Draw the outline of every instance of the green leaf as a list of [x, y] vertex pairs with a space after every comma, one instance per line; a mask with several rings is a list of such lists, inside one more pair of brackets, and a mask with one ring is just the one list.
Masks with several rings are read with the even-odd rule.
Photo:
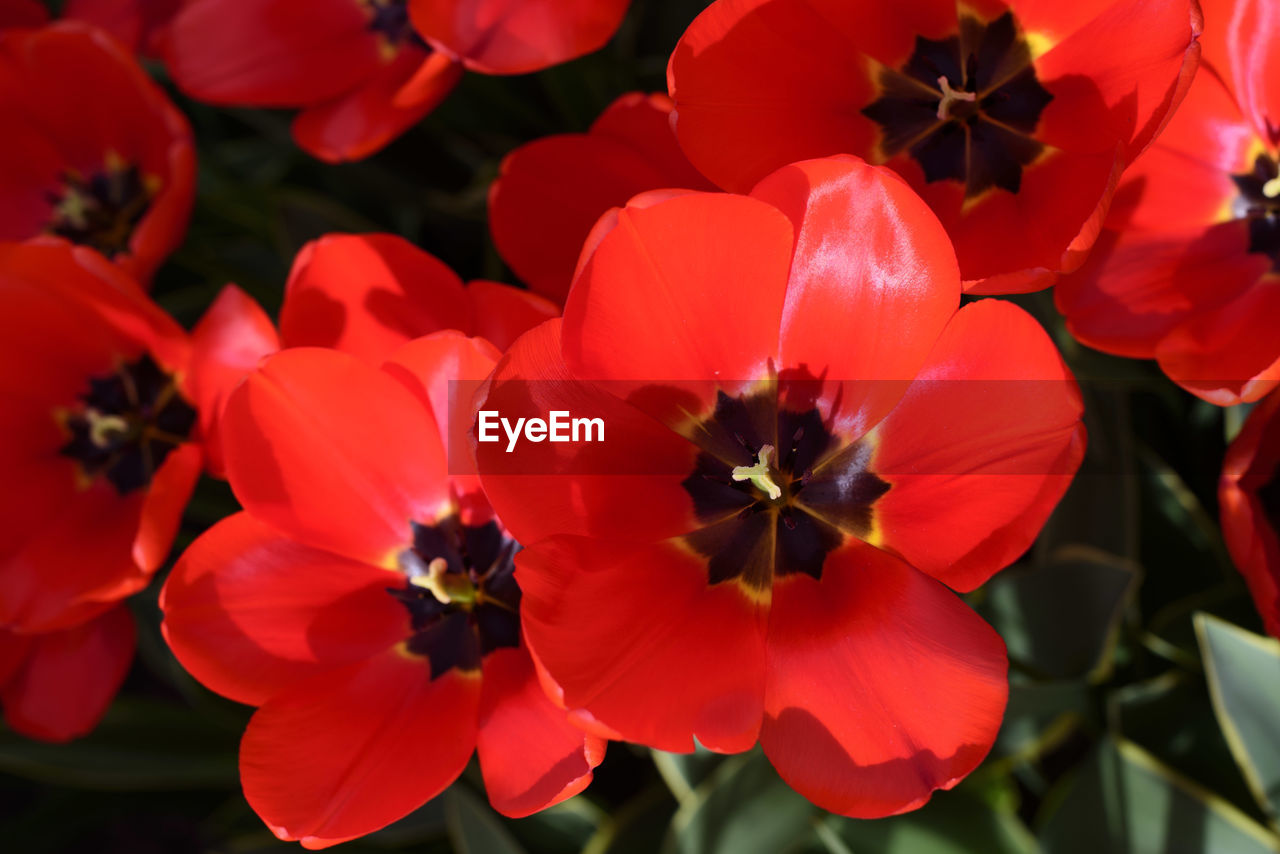
[[582, 854], [651, 854], [660, 849], [668, 826], [676, 808], [676, 803], [664, 786], [653, 784], [612, 812], [602, 823], [599, 829], [582, 849]]
[[511, 822], [509, 826], [515, 836], [531, 851], [581, 851], [596, 832], [606, 817], [603, 811], [584, 797], [577, 796], [522, 819]]
[[1012, 674], [1009, 697], [1004, 718], [993, 751], [993, 755], [1003, 757], [1031, 758], [1051, 749], [1079, 725], [1089, 715], [1091, 703], [1088, 685], [1078, 681], [1032, 682]]
[[780, 779], [761, 751], [728, 758], [680, 807], [672, 820], [664, 850], [670, 854], [779, 854], [806, 844], [813, 839], [813, 817], [818, 809]]
[[125, 791], [219, 788], [235, 789], [238, 785], [237, 758], [239, 731], [212, 725], [209, 721], [186, 707], [136, 699], [120, 699], [111, 707], [101, 724], [87, 737], [64, 745], [47, 744], [30, 740], [8, 731], [0, 732], [0, 770], [26, 778], [78, 788]]
[[722, 760], [721, 756], [698, 746], [693, 753], [681, 754], [652, 750], [651, 755], [656, 768], [677, 801], [683, 803], [694, 795], [694, 789], [711, 774]]
[[1047, 817], [1040, 836], [1045, 854], [1262, 854], [1280, 853], [1280, 839], [1229, 803], [1177, 774], [1133, 743], [1121, 740], [1107, 740], [1073, 775], [1064, 781], [1046, 806]]
[[1138, 572], [1132, 563], [1087, 547], [1075, 546], [1061, 549], [1044, 566], [1011, 569], [996, 576], [986, 586], [977, 610], [997, 629], [1006, 642], [1011, 661], [1042, 678], [1061, 679], [1088, 676], [1098, 679], [1106, 675], [1126, 604], [1137, 588]]
[[450, 839], [458, 854], [524, 854], [524, 850], [504, 825], [498, 815], [488, 805], [463, 785], [454, 785], [443, 794], [446, 822]]
[[1194, 620], [1201, 648], [1214, 711], [1231, 752], [1258, 802], [1274, 821], [1280, 813], [1280, 642], [1254, 634], [1207, 614], [1197, 614]]
[[[1017, 816], [1014, 794], [1001, 786], [984, 793], [975, 785], [969, 783], [955, 791], [936, 793], [923, 808], [904, 815], [875, 820], [858, 820], [829, 815], [822, 823], [823, 828], [833, 833], [850, 854], [974, 854], [1036, 854], [1039, 850], [1035, 838]], [[826, 850], [834, 854], [844, 854], [820, 831]]]

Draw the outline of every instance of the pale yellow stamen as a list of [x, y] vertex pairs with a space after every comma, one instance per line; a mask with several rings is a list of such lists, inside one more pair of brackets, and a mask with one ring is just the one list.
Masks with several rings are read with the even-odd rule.
[[977, 95], [973, 92], [954, 90], [951, 86], [949, 80], [946, 76], [940, 76], [937, 81], [942, 93], [942, 97], [938, 104], [937, 118], [942, 121], [948, 120], [951, 116], [951, 110], [953, 105], [958, 102], [975, 102]]
[[447, 573], [447, 563], [444, 558], [437, 557], [428, 563], [426, 574], [412, 575], [409, 580], [411, 584], [429, 590], [441, 604], [459, 603], [466, 604], [474, 602], [476, 597], [475, 586], [464, 576]]
[[772, 474], [769, 463], [769, 458], [775, 449], [772, 445], [765, 445], [760, 448], [757, 457], [758, 462], [751, 466], [737, 466], [732, 471], [731, 476], [734, 481], [750, 481], [756, 488], [765, 492], [772, 501], [781, 497], [782, 490], [772, 479]]
[[1272, 199], [1280, 197], [1280, 176], [1279, 176], [1268, 181], [1263, 185], [1262, 190], [1263, 195]]
[[89, 438], [94, 445], [100, 448], [105, 448], [130, 432], [130, 424], [126, 419], [118, 415], [110, 414], [103, 414], [93, 409], [88, 409], [84, 415], [89, 426]]

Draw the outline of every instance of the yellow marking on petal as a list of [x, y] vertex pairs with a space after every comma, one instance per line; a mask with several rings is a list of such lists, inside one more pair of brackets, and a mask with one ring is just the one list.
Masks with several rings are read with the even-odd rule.
[[1056, 46], [1057, 41], [1044, 32], [1026, 31], [1024, 37], [1032, 58], [1033, 63]]

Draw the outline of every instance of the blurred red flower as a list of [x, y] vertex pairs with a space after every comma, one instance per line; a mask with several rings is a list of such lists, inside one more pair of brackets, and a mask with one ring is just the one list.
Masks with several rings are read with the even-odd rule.
[[507, 156], [489, 193], [489, 222], [496, 248], [518, 277], [533, 290], [563, 304], [583, 244], [592, 227], [609, 208], [622, 205], [641, 192], [664, 188], [715, 189], [683, 156], [670, 125], [671, 101], [666, 95], [624, 94], [607, 108], [585, 134], [562, 134], [539, 139], [518, 148]]
[[1219, 485], [1220, 514], [1224, 537], [1233, 560], [1244, 576], [1267, 632], [1280, 638], [1280, 395], [1272, 394], [1263, 400], [1250, 414], [1241, 432], [1229, 447]]
[[937, 0], [906, 0], [889, 4], [864, 0], [718, 0], [696, 18], [675, 49], [667, 72], [679, 139], [691, 162], [720, 186], [741, 193], [774, 169], [794, 160], [848, 152], [889, 166], [903, 176], [933, 209], [954, 241], [967, 292], [1000, 293], [1033, 290], [1052, 284], [1054, 273], [1078, 268], [1093, 243], [1122, 169], [1152, 140], [1178, 103], [1196, 67], [1199, 11], [1195, 0], [1098, 0], [1074, 3], [989, 0], [963, 5]]
[[589, 731], [671, 751], [747, 749], [758, 740], [784, 779], [821, 807], [853, 816], [880, 816], [911, 809], [972, 771], [992, 745], [1006, 701], [1006, 658], [1000, 638], [947, 589], [970, 590], [1025, 551], [1078, 467], [1085, 446], [1078, 389], [1045, 333], [1031, 317], [1005, 301], [986, 300], [959, 309], [960, 280], [953, 250], [937, 219], [897, 175], [849, 157], [787, 166], [758, 184], [751, 196], [693, 193], [642, 198], [603, 219], [559, 321], [546, 322], [517, 341], [500, 362], [479, 407], [512, 419], [560, 410], [602, 419], [608, 432], [599, 443], [476, 444], [482, 483], [493, 506], [525, 549], [516, 558], [526, 640], [566, 706]]
[[388, 234], [331, 234], [305, 245], [296, 257], [287, 282], [278, 331], [260, 306], [235, 286], [227, 286], [193, 331], [194, 356], [191, 388], [200, 405], [202, 427], [213, 473], [224, 470], [218, 421], [227, 397], [239, 382], [265, 356], [288, 347], [315, 346], [342, 350], [378, 366], [402, 345], [420, 336], [451, 329], [485, 339], [504, 351], [520, 334], [559, 313], [558, 307], [542, 297], [509, 285], [484, 281], [463, 282], [446, 264], [400, 237]]
[[1096, 249], [1083, 268], [1060, 283], [1055, 298], [1073, 335], [1087, 345], [1123, 356], [1157, 359], [1164, 373], [1191, 392], [1221, 406], [1260, 399], [1280, 381], [1280, 286], [1280, 7], [1270, 0], [1212, 0], [1203, 4], [1208, 25], [1203, 66], [1184, 102], [1156, 143], [1126, 174]]
[[190, 128], [181, 114], [127, 53], [100, 31], [72, 22], [59, 22], [39, 30], [14, 29], [0, 34], [0, 110], [7, 118], [4, 134], [0, 134], [0, 239], [21, 240], [44, 235], [63, 239], [98, 250], [144, 283], [183, 238], [194, 194], [195, 160]]
[[160, 57], [168, 24], [182, 4], [184, 0], [67, 0], [61, 13], [64, 18], [81, 20], [106, 30], [132, 52], [150, 57]]
[[0, 29], [12, 27], [38, 27], [44, 24], [48, 18], [48, 13], [44, 5], [38, 0], [8, 0], [0, 9]]
[[247, 800], [277, 835], [316, 849], [374, 831], [412, 811], [451, 784], [477, 750], [490, 800], [502, 813], [520, 817], [583, 790], [602, 755], [603, 743], [576, 730], [544, 694], [520, 635], [520, 593], [511, 574], [516, 545], [489, 508], [473, 477], [448, 472], [443, 434], [454, 379], [484, 378], [500, 354], [488, 341], [444, 331], [403, 346], [380, 369], [351, 354], [311, 347], [290, 349], [269, 358], [230, 396], [223, 426], [229, 480], [246, 511], [222, 521], [197, 540], [179, 561], [162, 594], [165, 637], [183, 665], [212, 690], [258, 707], [241, 744], [241, 776]]
[[562, 62], [600, 47], [618, 27], [629, 0], [285, 0], [187, 0], [169, 27], [167, 63], [177, 85], [194, 98], [218, 104], [303, 109], [292, 126], [297, 143], [314, 156], [329, 161], [355, 160], [376, 152], [435, 108], [456, 84], [464, 67], [488, 73], [522, 73]]
[[38, 634], [18, 634], [0, 629], [0, 702], [6, 724], [20, 734], [45, 741], [61, 742], [87, 734], [97, 725], [123, 681], [134, 655], [135, 627], [128, 608], [121, 604], [87, 621], [69, 628]]
[[[194, 410], [184, 384], [189, 365], [189, 341], [181, 328], [145, 297], [137, 284], [94, 252], [64, 245], [0, 244], [0, 315], [5, 319], [0, 344], [4, 406], [0, 424], [5, 439], [0, 465], [6, 483], [17, 484], [0, 503], [0, 623], [6, 679], [0, 693], [11, 725], [35, 737], [62, 739], [85, 733], [98, 720], [124, 673], [133, 646], [130, 619], [115, 603], [144, 587], [166, 557], [203, 460]], [[63, 679], [68, 673], [94, 670], [92, 678]]]

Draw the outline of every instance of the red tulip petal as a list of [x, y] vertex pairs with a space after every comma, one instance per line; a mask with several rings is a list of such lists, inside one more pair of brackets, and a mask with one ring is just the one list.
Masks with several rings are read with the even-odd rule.
[[15, 27], [39, 27], [48, 21], [48, 12], [39, 0], [8, 0], [4, 8], [0, 10], [0, 29]]
[[174, 449], [155, 473], [147, 490], [138, 524], [138, 531], [133, 548], [133, 557], [138, 566], [148, 572], [153, 572], [167, 559], [184, 512], [203, 467], [204, 460], [202, 448], [197, 444], [187, 443]]
[[586, 788], [603, 753], [598, 739], [571, 725], [565, 711], [551, 703], [541, 687], [527, 650], [503, 647], [488, 654], [483, 663], [484, 683], [481, 700], [477, 749], [488, 797], [496, 810], [512, 818], [523, 817], [571, 797]]
[[[461, 77], [463, 67], [442, 53], [428, 54], [416, 47], [403, 47], [394, 61], [380, 69], [357, 87], [334, 100], [312, 105], [299, 114], [293, 124], [293, 135], [300, 148], [322, 160], [332, 163], [362, 159], [375, 153], [434, 110], [452, 90]], [[399, 97], [411, 83], [411, 97]]]
[[487, 339], [500, 351], [505, 351], [523, 334], [543, 322], [560, 315], [560, 308], [553, 302], [532, 292], [501, 283], [477, 280], [467, 284], [467, 293], [472, 303], [475, 322], [471, 334]]
[[687, 532], [697, 526], [690, 497], [680, 484], [694, 468], [697, 447], [651, 418], [598, 386], [570, 375], [561, 356], [560, 321], [552, 319], [520, 338], [496, 366], [491, 382], [477, 401], [477, 409], [496, 412], [513, 423], [519, 418], [546, 417], [555, 410], [568, 411], [575, 417], [601, 418], [607, 427], [602, 442], [519, 444], [517, 452], [508, 453], [506, 435], [498, 429], [498, 442], [476, 442], [476, 455], [486, 495], [506, 527], [519, 542], [530, 544], [554, 534], [585, 534], [629, 540], [657, 539]]
[[5, 596], [0, 598], [0, 624], [30, 632], [50, 631], [72, 625], [105, 609], [107, 604], [144, 588], [151, 574], [133, 563], [134, 543], [146, 495], [138, 490], [123, 498], [105, 479], [73, 497], [31, 531], [18, 549], [0, 559], [0, 576], [4, 577]]
[[732, 583], [709, 587], [704, 563], [673, 543], [625, 544], [575, 537], [554, 537], [518, 553], [516, 575], [523, 592], [522, 615], [525, 637], [549, 675], [563, 690], [563, 701], [570, 710], [580, 710], [605, 733], [667, 751], [690, 752], [695, 738], [708, 749], [724, 752], [744, 751], [755, 743], [760, 727], [764, 686], [764, 633], [769, 620], [769, 604], [752, 600], [740, 586]]
[[471, 308], [460, 279], [447, 265], [402, 238], [388, 234], [330, 235], [306, 245], [297, 256], [286, 287], [286, 295], [280, 318], [281, 339], [287, 347], [316, 346], [344, 350], [378, 365], [407, 340], [444, 329], [470, 330], [472, 322]]
[[1252, 410], [1241, 431], [1228, 450], [1219, 485], [1220, 514], [1224, 537], [1230, 554], [1246, 581], [1255, 604], [1269, 634], [1280, 638], [1280, 538], [1257, 492], [1275, 481], [1280, 460], [1280, 426], [1276, 416], [1280, 408], [1280, 395], [1272, 394], [1265, 398]]
[[315, 348], [293, 348], [268, 357], [231, 395], [224, 412], [223, 441], [229, 479], [240, 502], [254, 516], [307, 544], [380, 565], [389, 565], [410, 538], [410, 520], [430, 520], [448, 499], [445, 459], [433, 419], [419, 401], [395, 379], [349, 354]]
[[1203, 0], [1204, 14], [1208, 24], [1205, 36], [1205, 60], [1228, 81], [1237, 101], [1250, 120], [1257, 135], [1271, 139], [1273, 146], [1280, 138], [1280, 81], [1280, 11], [1268, 0]]
[[875, 430], [872, 469], [891, 486], [875, 505], [875, 543], [905, 557], [911, 564], [957, 590], [971, 590], [1018, 557], [1030, 545], [1079, 466], [1085, 448], [1081, 398], [1077, 386], [1042, 327], [1027, 313], [1003, 300], [984, 300], [968, 305], [954, 316], [904, 399]]
[[1258, 400], [1275, 388], [1280, 378], [1280, 348], [1275, 337], [1275, 319], [1280, 316], [1280, 275], [1268, 274], [1238, 297], [1220, 308], [1199, 313], [1169, 333], [1156, 347], [1156, 356], [1162, 370], [1183, 388], [1212, 403], [1223, 406]]
[[856, 437], [875, 424], [892, 406], [918, 371], [960, 301], [960, 280], [951, 243], [936, 218], [904, 182], [890, 171], [852, 158], [832, 158], [787, 166], [762, 181], [751, 195], [772, 204], [792, 219], [797, 239], [784, 310], [780, 366], [785, 369], [807, 368], [809, 374], [832, 382], [828, 395], [840, 400], [839, 431]]
[[473, 524], [482, 524], [491, 515], [477, 479], [468, 437], [474, 420], [472, 402], [484, 379], [488, 377], [501, 355], [486, 339], [470, 338], [457, 331], [444, 331], [415, 340], [398, 349], [383, 366], [384, 370], [404, 384], [432, 414], [446, 455], [449, 474], [455, 494], [470, 497], [459, 500], [463, 508], [481, 513], [481, 517]]
[[604, 236], [579, 275], [566, 304], [563, 342], [566, 363], [581, 377], [605, 380], [625, 380], [638, 387], [662, 380], [739, 381], [765, 377], [769, 360], [775, 357], [793, 238], [791, 225], [779, 211], [758, 200], [722, 194], [692, 194], [675, 197], [648, 208], [627, 207], [618, 213], [617, 227]]
[[375, 831], [416, 809], [451, 783], [464, 768], [475, 747], [481, 680], [452, 670], [432, 680], [427, 660], [392, 650], [294, 684], [266, 702], [252, 718], [241, 743], [240, 770], [245, 797], [280, 839], [300, 840], [305, 848], [320, 848]]
[[213, 526], [187, 549], [168, 578], [161, 595], [164, 637], [182, 665], [208, 688], [237, 701], [259, 706], [292, 684], [328, 669], [362, 660], [390, 648], [410, 633], [407, 611], [386, 590], [399, 582], [395, 573], [296, 543], [245, 513], [237, 513]]
[[262, 358], [280, 349], [279, 335], [268, 315], [252, 298], [234, 285], [226, 285], [192, 331], [192, 365], [187, 385], [196, 404], [210, 472], [221, 477], [225, 472], [220, 439], [221, 415], [228, 396]]
[[1066, 317], [1068, 329], [1079, 341], [1105, 351], [1137, 358], [1154, 358], [1159, 341], [1192, 314], [1226, 303], [1248, 290], [1268, 269], [1267, 257], [1242, 251], [1247, 244], [1247, 225], [1241, 220], [1213, 226], [1155, 232], [1147, 230], [1108, 231], [1085, 266], [1071, 276], [1064, 277], [1056, 287], [1055, 300]]
[[25, 663], [0, 690], [5, 722], [18, 733], [44, 741], [63, 742], [88, 734], [99, 722], [123, 681], [133, 657], [135, 641], [134, 623], [127, 607], [119, 606], [93, 620], [73, 628], [31, 637]]
[[922, 806], [935, 789], [949, 789], [978, 765], [993, 743], [1007, 701], [1006, 654], [999, 636], [940, 584], [893, 557], [866, 547], [855, 547], [830, 556], [820, 582], [801, 574], [776, 585], [769, 624], [766, 708], [760, 739], [766, 754], [786, 782], [823, 809], [860, 818], [882, 817]]
[[[1118, 0], [1057, 43], [1035, 62], [1037, 76], [1055, 96], [1045, 111], [1037, 137], [1050, 144], [1070, 150], [1099, 150], [1105, 138], [1108, 150], [1113, 139], [1123, 141], [1129, 161], [1143, 150], [1161, 129], [1186, 92], [1197, 67], [1199, 56], [1198, 38], [1202, 22], [1198, 4], [1189, 0]], [[1095, 142], [1080, 149], [1075, 146], [1086, 138]]]
[[260, 0], [250, 3], [215, 0], [190, 0], [171, 21], [166, 48], [166, 65], [178, 86], [191, 96], [210, 103], [287, 107], [308, 106], [339, 96], [367, 80], [382, 65], [380, 37], [369, 28], [369, 13], [365, 6], [351, 0], [313, 0], [302, 7], [294, 0]]
[[669, 123], [670, 102], [632, 92], [619, 98], [601, 115], [588, 134], [567, 134], [545, 137], [515, 149], [503, 162], [499, 178], [492, 186], [489, 197], [490, 225], [497, 248], [519, 278], [536, 291], [562, 302], [568, 291], [584, 241], [601, 215], [644, 191], [667, 187], [683, 187], [708, 190], [715, 189], [690, 166], [679, 149]]
[[414, 28], [427, 40], [460, 59], [470, 69], [491, 74], [520, 74], [539, 70], [594, 51], [604, 45], [617, 29], [629, 5], [629, 0], [410, 0], [409, 6]]

